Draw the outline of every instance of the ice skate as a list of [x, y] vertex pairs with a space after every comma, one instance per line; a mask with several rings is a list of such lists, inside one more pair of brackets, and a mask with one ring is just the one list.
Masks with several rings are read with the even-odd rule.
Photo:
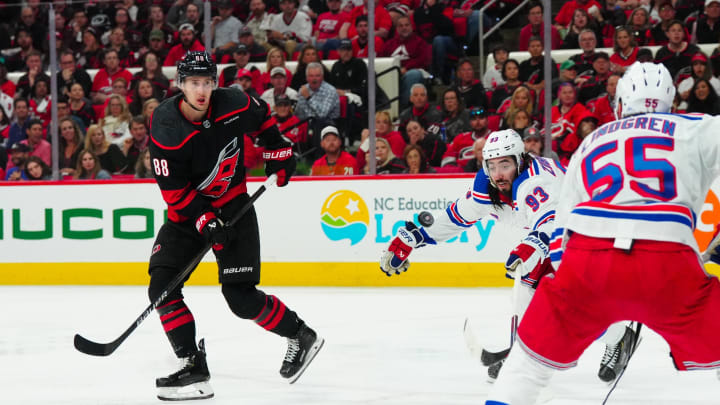
[[204, 340], [200, 340], [199, 345], [199, 350], [193, 353], [189, 356], [181, 359], [181, 366], [180, 370], [166, 377], [161, 377], [156, 379], [157, 395], [160, 400], [171, 401], [194, 400], [211, 398], [215, 395], [209, 383], [210, 375], [206, 361], [206, 355], [204, 345]]
[[313, 330], [303, 323], [295, 336], [288, 338], [288, 347], [280, 372], [281, 376], [288, 379], [290, 384], [294, 383], [302, 374], [324, 344], [324, 338], [318, 337], [314, 330]]
[[613, 382], [624, 368], [626, 367], [631, 354], [634, 350], [635, 342], [635, 331], [627, 326], [625, 333], [620, 341], [614, 345], [606, 345], [605, 353], [601, 361], [601, 365], [597, 376], [603, 381], [609, 383]]
[[500, 371], [505, 360], [506, 359], [504, 359], [491, 364], [488, 368], [488, 382], [492, 383], [496, 382], [495, 381], [498, 377]]

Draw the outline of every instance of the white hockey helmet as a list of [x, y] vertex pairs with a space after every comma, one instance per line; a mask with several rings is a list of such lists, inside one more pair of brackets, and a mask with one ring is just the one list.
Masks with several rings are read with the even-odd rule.
[[[523, 156], [525, 149], [521, 136], [514, 129], [507, 129], [494, 132], [488, 135], [487, 141], [482, 150], [483, 158], [483, 167], [488, 177], [490, 172], [487, 162], [491, 159], [507, 156], [514, 156], [518, 169], [518, 175], [522, 170]], [[491, 178], [491, 183], [494, 184]]]
[[672, 78], [666, 67], [662, 64], [636, 62], [628, 68], [617, 84], [615, 99], [616, 105], [615, 115], [619, 119], [627, 116], [651, 112], [670, 112], [672, 107], [676, 91]]

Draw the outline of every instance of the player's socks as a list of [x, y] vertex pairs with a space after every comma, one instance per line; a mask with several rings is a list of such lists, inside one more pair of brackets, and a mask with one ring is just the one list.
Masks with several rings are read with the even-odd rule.
[[300, 327], [296, 335], [288, 338], [288, 348], [280, 372], [281, 376], [288, 379], [291, 384], [295, 382], [302, 374], [324, 344], [324, 339], [317, 336], [316, 332], [303, 322]]
[[214, 393], [209, 383], [210, 378], [210, 374], [207, 366], [204, 340], [200, 340], [199, 345], [199, 349], [186, 357], [180, 358], [181, 363], [180, 370], [167, 376], [156, 379], [156, 386], [158, 390], [157, 396], [160, 400], [175, 401], [184, 400], [205, 399], [213, 397]]

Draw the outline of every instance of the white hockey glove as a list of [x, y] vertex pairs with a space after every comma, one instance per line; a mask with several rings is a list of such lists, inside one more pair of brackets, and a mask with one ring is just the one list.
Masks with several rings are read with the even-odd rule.
[[380, 269], [388, 276], [404, 272], [408, 269], [409, 265], [408, 257], [414, 248], [425, 246], [425, 236], [424, 231], [419, 228], [412, 222], [406, 222], [404, 227], [399, 228], [397, 235], [391, 242], [387, 250], [382, 252], [380, 260]]
[[520, 267], [520, 277], [525, 283], [534, 287], [543, 275], [552, 269], [549, 259], [549, 238], [544, 232], [533, 231], [517, 246], [511, 252], [505, 265], [507, 278], [515, 279], [516, 273], [516, 269]]
[[702, 255], [702, 259], [704, 263], [713, 262], [711, 263], [720, 264], [720, 227], [718, 227], [713, 238], [705, 251]]

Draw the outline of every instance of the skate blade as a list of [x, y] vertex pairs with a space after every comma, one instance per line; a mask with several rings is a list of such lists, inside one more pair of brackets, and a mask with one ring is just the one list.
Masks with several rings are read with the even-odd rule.
[[323, 346], [324, 344], [324, 338], [318, 337], [310, 349], [307, 354], [307, 359], [297, 373], [289, 378], [289, 384], [295, 383], [303, 373], [308, 366], [314, 359], [316, 355]]
[[165, 401], [174, 401], [197, 400], [212, 398], [214, 394], [209, 382], [205, 381], [179, 387], [158, 387], [158, 393], [157, 395], [158, 399]]

